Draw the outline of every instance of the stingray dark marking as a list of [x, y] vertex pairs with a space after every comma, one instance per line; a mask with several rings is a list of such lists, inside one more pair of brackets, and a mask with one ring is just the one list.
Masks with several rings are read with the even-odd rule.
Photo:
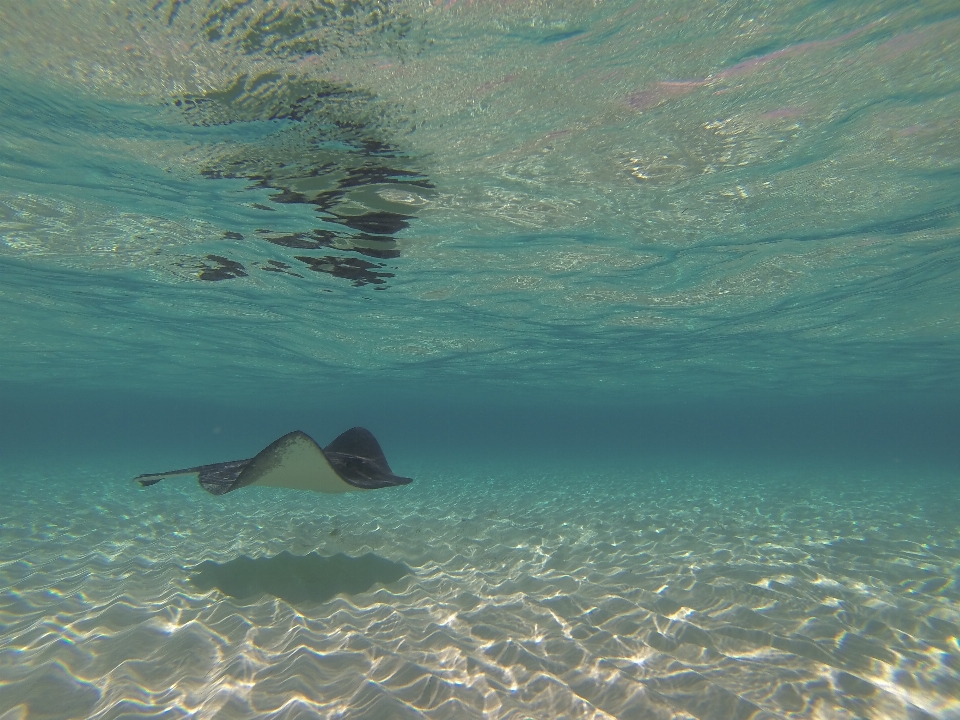
[[325, 448], [321, 448], [311, 437], [300, 431], [294, 431], [276, 440], [251, 459], [229, 461], [158, 473], [140, 475], [135, 480], [145, 487], [152, 485], [167, 477], [197, 474], [201, 487], [217, 496], [250, 485], [278, 487], [334, 493], [374, 489], [409, 484], [413, 479], [394, 475], [378, 442], [370, 431], [360, 427], [354, 427], [339, 436]]

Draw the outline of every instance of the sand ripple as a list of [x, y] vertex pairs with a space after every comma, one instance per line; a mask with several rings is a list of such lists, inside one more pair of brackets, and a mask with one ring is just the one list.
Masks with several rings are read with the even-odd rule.
[[[752, 718], [960, 718], [960, 500], [930, 482], [901, 485], [790, 478], [623, 477], [511, 476], [508, 471], [467, 477], [425, 467], [412, 487], [338, 498], [254, 489], [215, 499], [190, 483], [166, 483], [140, 492], [124, 478], [8, 478], [0, 552], [0, 718], [423, 718]], [[582, 484], [604, 488], [597, 499], [584, 492]]]

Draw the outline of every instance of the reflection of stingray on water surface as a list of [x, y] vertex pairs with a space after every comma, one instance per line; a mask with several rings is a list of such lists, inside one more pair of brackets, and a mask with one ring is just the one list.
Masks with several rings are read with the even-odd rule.
[[[257, 227], [253, 236], [291, 252], [287, 257], [304, 264], [302, 268], [280, 260], [256, 264], [262, 270], [303, 278], [295, 269], [324, 273], [351, 281], [354, 286], [382, 285], [394, 275], [381, 262], [401, 255], [394, 235], [408, 227], [418, 207], [425, 204], [434, 186], [389, 139], [391, 109], [372, 95], [350, 87], [289, 75], [270, 73], [256, 77], [243, 76], [224, 89], [174, 101], [191, 123], [199, 127], [272, 122], [284, 123], [277, 132], [257, 141], [243, 141], [231, 150], [216, 152], [200, 170], [207, 179], [245, 179], [253, 182], [252, 188], [277, 191], [270, 198], [278, 207], [256, 206], [263, 210], [277, 210], [288, 204], [311, 205], [317, 212], [317, 226], [295, 231]], [[247, 276], [248, 269], [234, 259], [209, 254], [199, 268], [198, 279], [215, 281]], [[244, 235], [231, 229], [224, 233], [224, 240], [244, 240]], [[305, 251], [325, 251], [325, 255], [309, 255]]]
[[[398, 141], [412, 127], [409, 112], [373, 92], [322, 70], [324, 56], [376, 49], [396, 57], [421, 49], [413, 19], [396, 4], [367, 0], [333, 4], [316, 0], [293, 3], [189, 3], [161, 0], [146, 14], [152, 21], [183, 34], [220, 57], [245, 59], [235, 76], [226, 75], [199, 91], [178, 93], [168, 99], [192, 126], [227, 128], [230, 141], [206, 146], [198, 168], [204, 177], [248, 180], [262, 200], [262, 190], [272, 191], [270, 207], [258, 201], [243, 204], [264, 211], [276, 211], [281, 220], [263, 218], [263, 225], [224, 228], [225, 247], [203, 258], [182, 258], [177, 264], [201, 280], [218, 281], [247, 277], [253, 269], [304, 279], [304, 270], [347, 280], [356, 287], [371, 285], [382, 289], [394, 273], [383, 262], [401, 255], [395, 235], [408, 227], [418, 208], [428, 203], [434, 187], [415, 160], [404, 153]], [[310, 205], [316, 212], [316, 220], [293, 230], [283, 219], [284, 204]], [[239, 262], [230, 243], [245, 242], [244, 250], [261, 256], [262, 260]], [[249, 240], [256, 238], [275, 246], [271, 249]], [[269, 257], [282, 251], [286, 258]]]
[[245, 556], [223, 563], [206, 561], [190, 569], [195, 573], [190, 579], [193, 585], [205, 592], [215, 588], [231, 597], [242, 599], [271, 595], [289, 603], [310, 602], [325, 602], [340, 594], [353, 595], [369, 591], [376, 585], [389, 585], [411, 573], [411, 569], [402, 563], [394, 562], [370, 553], [356, 558], [341, 553], [328, 557], [321, 556], [314, 552], [304, 556], [296, 556], [286, 550], [268, 558], [252, 558]]

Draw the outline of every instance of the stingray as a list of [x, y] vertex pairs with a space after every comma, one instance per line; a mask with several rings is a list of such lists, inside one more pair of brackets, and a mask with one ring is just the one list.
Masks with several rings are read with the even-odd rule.
[[300, 431], [291, 432], [276, 440], [250, 459], [229, 461], [164, 472], [139, 475], [135, 480], [145, 487], [170, 477], [196, 474], [203, 489], [215, 495], [220, 495], [248, 486], [265, 486], [335, 493], [375, 489], [409, 484], [413, 479], [394, 475], [379, 444], [371, 432], [361, 427], [354, 427], [343, 433], [323, 449], [308, 435]]

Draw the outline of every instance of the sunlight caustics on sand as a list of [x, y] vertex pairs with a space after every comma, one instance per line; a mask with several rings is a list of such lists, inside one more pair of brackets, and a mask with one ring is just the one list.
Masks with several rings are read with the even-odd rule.
[[[0, 718], [164, 717], [536, 718], [950, 718], [960, 712], [958, 577], [960, 559], [955, 498], [945, 505], [935, 494], [887, 486], [864, 493], [871, 479], [796, 486], [789, 478], [711, 479], [598, 475], [589, 482], [613, 489], [600, 498], [582, 494], [578, 478], [547, 475], [506, 480], [434, 475], [422, 483], [356, 496], [323, 496], [255, 488], [221, 497], [169, 482], [141, 492], [113, 479], [86, 477], [53, 484], [42, 501], [33, 491], [42, 479], [26, 476], [4, 506], [0, 577]], [[94, 505], [76, 503], [76, 493], [102, 488]], [[59, 514], [42, 516], [38, 505], [55, 503]]]

